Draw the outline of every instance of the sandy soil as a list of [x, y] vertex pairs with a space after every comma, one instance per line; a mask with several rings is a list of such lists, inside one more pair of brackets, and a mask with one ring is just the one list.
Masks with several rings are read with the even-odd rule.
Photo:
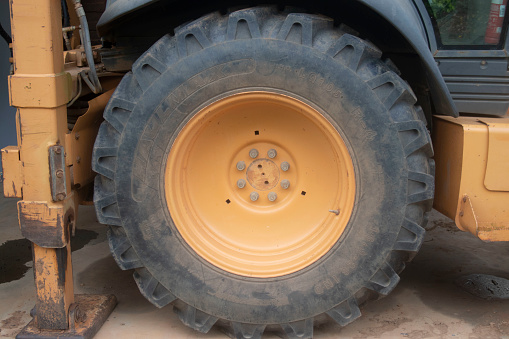
[[[433, 212], [430, 222], [433, 229], [427, 233], [423, 248], [401, 275], [401, 282], [390, 296], [368, 304], [362, 310], [363, 316], [351, 325], [341, 328], [330, 321], [314, 329], [314, 338], [487, 338], [509, 338], [509, 300], [486, 300], [474, 296], [457, 286], [454, 281], [462, 276], [475, 273], [489, 274], [509, 280], [509, 243], [486, 243], [458, 230], [452, 221], [437, 212]], [[92, 207], [83, 207], [81, 211], [77, 234], [73, 241], [73, 262], [76, 293], [114, 293], [120, 302], [95, 338], [227, 338], [219, 329], [214, 327], [206, 336], [183, 326], [170, 307], [157, 309], [141, 296], [132, 278], [132, 272], [120, 270], [110, 255], [106, 239], [105, 228], [97, 223]], [[31, 256], [28, 242], [22, 239], [17, 224], [16, 201], [0, 198], [0, 301], [0, 336], [9, 338], [15, 336], [30, 319], [30, 310], [35, 303]], [[263, 338], [278, 338], [271, 334], [266, 334]]]

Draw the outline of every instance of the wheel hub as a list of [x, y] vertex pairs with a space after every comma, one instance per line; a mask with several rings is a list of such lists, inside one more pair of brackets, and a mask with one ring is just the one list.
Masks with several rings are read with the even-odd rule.
[[278, 167], [272, 160], [266, 159], [259, 159], [252, 162], [247, 169], [246, 176], [249, 183], [253, 188], [257, 190], [264, 191], [269, 190], [273, 188], [278, 184], [280, 176], [280, 172]]
[[182, 129], [173, 144], [169, 154], [164, 180], [166, 199], [171, 216], [183, 240], [199, 255], [213, 265], [234, 274], [256, 277], [274, 277], [293, 273], [310, 265], [327, 253], [341, 236], [350, 218], [355, 196], [355, 181], [352, 161], [345, 143], [338, 132], [323, 115], [303, 102], [287, 96], [264, 92], [250, 92], [235, 95], [219, 100], [197, 113]]

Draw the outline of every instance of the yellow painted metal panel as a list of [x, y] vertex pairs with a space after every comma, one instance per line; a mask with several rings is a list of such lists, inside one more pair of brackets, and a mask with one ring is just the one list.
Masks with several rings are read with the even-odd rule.
[[[490, 126], [502, 133], [506, 133], [509, 128], [509, 118], [489, 118], [480, 120], [474, 117], [464, 117], [456, 118], [440, 116], [434, 116], [434, 133], [433, 137], [436, 156], [436, 190], [434, 207], [455, 221], [458, 228], [471, 233], [486, 241], [509, 241], [509, 192], [503, 191], [489, 191], [485, 185], [489, 152], [492, 147], [497, 148], [491, 152], [495, 156], [503, 156], [505, 150], [499, 150], [506, 144], [497, 142], [489, 143]], [[492, 180], [504, 180], [507, 173], [497, 169]], [[507, 156], [496, 160], [502, 162], [507, 162]]]
[[18, 107], [43, 107], [47, 108], [56, 107], [66, 104], [71, 100], [72, 92], [72, 80], [69, 73], [61, 73], [59, 74], [49, 74], [13, 75], [9, 77], [9, 87], [10, 105]]
[[455, 217], [457, 209], [457, 200], [459, 195], [461, 174], [462, 170], [463, 140], [463, 129], [452, 122], [447, 120], [442, 120], [436, 121], [436, 117], [433, 126], [433, 145], [434, 145], [436, 169], [435, 192], [434, 207], [445, 215]]
[[77, 187], [82, 187], [91, 182], [96, 174], [92, 171], [91, 162], [93, 146], [99, 127], [103, 120], [102, 115], [104, 109], [114, 90], [112, 89], [107, 92], [99, 96], [88, 102], [89, 107], [86, 113], [78, 118], [72, 132], [66, 135], [66, 162], [68, 166], [72, 166], [73, 176], [73, 184]]
[[4, 197], [13, 197], [22, 198], [22, 188], [23, 180], [21, 168], [21, 163], [19, 157], [19, 151], [18, 147], [14, 146], [9, 146], [1, 149], [2, 155], [2, 165], [3, 179]]
[[64, 68], [62, 40], [61, 11], [60, 1], [56, 0], [37, 1], [19, 0], [11, 1], [11, 29], [13, 41], [13, 50], [15, 74], [58, 74], [63, 72]]
[[[25, 199], [32, 201], [47, 201], [51, 202], [52, 198], [50, 185], [49, 152], [49, 147], [57, 144], [64, 145], [67, 128], [67, 115], [66, 106], [61, 106], [53, 109], [29, 108], [20, 109], [19, 114], [19, 120], [21, 141], [20, 154], [23, 167], [24, 177], [23, 193]], [[66, 190], [70, 192], [70, 183]]]
[[41, 328], [61, 329], [64, 330], [68, 328], [68, 311], [70, 306], [74, 301], [71, 253], [70, 243], [68, 242], [65, 247], [56, 249], [52, 248], [44, 248], [33, 243], [34, 267], [34, 274], [36, 289], [37, 300], [36, 304], [37, 326]]
[[509, 124], [500, 122], [484, 121], [488, 119], [479, 119], [483, 122], [487, 124], [489, 132], [489, 145], [485, 179], [484, 183], [487, 189], [497, 191], [509, 191]]
[[[35, 282], [37, 294], [36, 317], [37, 326], [41, 328], [56, 329], [68, 329], [68, 308], [74, 301], [72, 279], [71, 254], [69, 241], [61, 248], [47, 248], [57, 244], [61, 247], [71, 221], [68, 217], [71, 210], [76, 208], [75, 197], [72, 193], [63, 201], [53, 202], [50, 185], [49, 147], [56, 145], [65, 146], [65, 136], [68, 131], [67, 124], [67, 102], [70, 97], [69, 77], [64, 72], [61, 14], [61, 2], [57, 0], [12, 0], [10, 3], [14, 61], [14, 75], [10, 77], [10, 102], [18, 107], [17, 117], [18, 141], [23, 177], [23, 200], [17, 204], [25, 208], [19, 208], [20, 223], [23, 233], [29, 235], [32, 241], [36, 241], [46, 246], [33, 245]], [[67, 191], [70, 191], [70, 181], [67, 179]], [[66, 173], [66, 178], [70, 178], [70, 173]]]

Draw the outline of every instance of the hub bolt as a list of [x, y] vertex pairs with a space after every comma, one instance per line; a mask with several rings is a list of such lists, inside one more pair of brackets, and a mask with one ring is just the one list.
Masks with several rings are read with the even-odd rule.
[[251, 149], [249, 152], [249, 156], [254, 159], [255, 158], [257, 158], [259, 154], [258, 150], [256, 149]]
[[246, 166], [244, 161], [239, 161], [236, 165], [237, 170], [242, 171], [244, 170]]
[[237, 182], [237, 184], [238, 188], [242, 189], [243, 188], [246, 186], [246, 181], [243, 179], [239, 179]]
[[275, 192], [271, 192], [269, 193], [268, 193], [267, 197], [269, 201], [273, 202], [274, 201], [277, 199], [277, 194]]
[[281, 187], [284, 189], [288, 189], [290, 186], [290, 181], [286, 179], [285, 179], [281, 181]]
[[285, 161], [286, 162], [281, 163], [281, 169], [286, 172], [287, 171], [289, 170], [290, 166], [290, 164], [289, 163]]
[[250, 195], [251, 202], [252, 200], [253, 202], [258, 200], [259, 196], [260, 195], [256, 192], [252, 192]]
[[271, 159], [275, 158], [277, 155], [277, 151], [274, 149], [270, 149], [269, 151], [268, 149], [267, 156]]

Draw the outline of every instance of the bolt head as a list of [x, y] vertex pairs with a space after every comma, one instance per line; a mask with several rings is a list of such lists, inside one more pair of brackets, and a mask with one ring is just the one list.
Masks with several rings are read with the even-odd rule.
[[56, 173], [56, 177], [58, 178], [62, 178], [63, 176], [63, 170], [57, 170]]
[[290, 164], [289, 163], [285, 161], [286, 162], [281, 163], [281, 169], [285, 172], [289, 170], [290, 166]]
[[269, 150], [268, 150], [267, 154], [268, 158], [272, 159], [276, 157], [277, 155], [277, 151], [275, 149], [271, 149]]
[[259, 196], [260, 195], [256, 192], [252, 192], [250, 195], [251, 202], [252, 200], [253, 202], [258, 200]]
[[244, 161], [239, 161], [236, 165], [237, 170], [242, 171], [246, 168], [246, 165]]
[[269, 193], [268, 193], [267, 197], [269, 201], [273, 202], [274, 201], [277, 199], [277, 194], [275, 192], [271, 192]]
[[256, 149], [251, 149], [249, 152], [249, 156], [254, 159], [255, 158], [257, 158], [259, 154], [258, 150]]
[[281, 181], [281, 187], [284, 189], [288, 189], [290, 186], [290, 181], [286, 179], [285, 179]]
[[237, 184], [238, 188], [242, 189], [243, 188], [246, 186], [246, 181], [243, 179], [239, 179], [237, 182]]

